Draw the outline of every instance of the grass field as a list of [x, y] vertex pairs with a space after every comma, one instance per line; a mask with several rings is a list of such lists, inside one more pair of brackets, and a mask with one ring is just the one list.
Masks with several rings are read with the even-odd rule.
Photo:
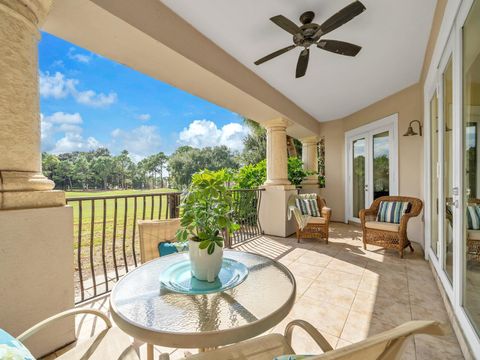
[[[169, 189], [156, 189], [154, 190], [126, 190], [112, 191], [66, 192], [67, 202], [73, 209], [74, 222], [73, 245], [75, 266], [77, 271], [81, 266], [84, 280], [93, 277], [92, 264], [95, 270], [95, 275], [113, 271], [116, 263], [118, 267], [133, 266], [134, 260], [134, 255], [139, 259], [138, 229], [135, 221], [142, 219], [164, 219], [169, 217], [169, 194], [176, 191]], [[126, 198], [122, 196], [141, 195], [147, 193], [147, 197], [132, 197]], [[121, 196], [115, 199], [101, 199], [106, 196]], [[92, 201], [83, 198], [97, 198]], [[79, 265], [78, 256], [80, 254], [81, 262]], [[78, 280], [79, 273], [74, 274]]]

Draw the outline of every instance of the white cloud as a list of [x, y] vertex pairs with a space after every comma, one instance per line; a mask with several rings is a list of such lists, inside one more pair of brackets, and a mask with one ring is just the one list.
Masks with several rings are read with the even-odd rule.
[[48, 98], [52, 97], [56, 99], [64, 98], [68, 96], [69, 92], [69, 80], [65, 79], [64, 75], [58, 71], [54, 75], [50, 75], [47, 71], [47, 73], [40, 72], [40, 95], [43, 97]]
[[141, 114], [136, 117], [139, 120], [143, 121], [147, 121], [151, 119], [151, 115], [149, 114]]
[[88, 54], [77, 53], [75, 48], [73, 47], [71, 47], [68, 52], [67, 55], [69, 58], [78, 62], [84, 63], [88, 63], [91, 61], [92, 57], [92, 55], [91, 54], [87, 55]]
[[84, 139], [81, 134], [75, 133], [65, 133], [65, 136], [60, 139], [56, 142], [55, 147], [51, 152], [57, 154], [65, 153], [69, 152], [78, 151], [86, 151], [93, 150], [101, 146], [101, 145], [95, 138], [91, 137]]
[[208, 120], [195, 120], [182, 130], [179, 135], [179, 142], [183, 145], [188, 145], [199, 148], [213, 146], [224, 145], [235, 151], [241, 151], [243, 148], [243, 139], [248, 133], [248, 129], [240, 124], [236, 123], [229, 123], [220, 128], [213, 122]]
[[98, 93], [92, 90], [79, 91], [77, 88], [80, 81], [76, 79], [68, 79], [60, 72], [56, 72], [53, 76], [48, 72], [40, 72], [40, 94], [42, 97], [60, 99], [71, 95], [78, 103], [93, 107], [106, 107], [111, 105], [117, 101], [117, 94], [113, 92], [108, 93], [110, 94]]
[[151, 126], [144, 125], [130, 130], [116, 129], [111, 132], [112, 140], [112, 144], [110, 148], [115, 152], [118, 152], [125, 149], [129, 152], [134, 160], [138, 161], [147, 156], [160, 151], [161, 149], [161, 137], [156, 126]]
[[42, 150], [45, 151], [56, 154], [75, 151], [86, 151], [96, 149], [102, 145], [93, 137], [88, 137], [86, 140], [82, 135], [83, 129], [81, 125], [83, 121], [79, 113], [70, 114], [61, 112], [57, 112], [49, 116], [45, 116], [41, 113], [41, 132]]
[[75, 113], [71, 114], [62, 112], [55, 112], [55, 113], [49, 116], [45, 117], [45, 120], [52, 123], [61, 124], [81, 124], [83, 121], [79, 113]]
[[105, 107], [109, 106], [117, 101], [117, 94], [112, 92], [107, 95], [103, 93], [97, 94], [94, 90], [89, 90], [81, 92], [82, 91], [76, 91], [76, 89], [72, 89], [72, 94], [78, 103], [79, 103], [93, 107]]

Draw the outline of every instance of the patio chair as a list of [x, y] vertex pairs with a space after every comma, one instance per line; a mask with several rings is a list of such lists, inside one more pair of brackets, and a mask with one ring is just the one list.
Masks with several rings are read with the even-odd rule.
[[[414, 250], [407, 236], [407, 224], [410, 219], [419, 215], [423, 206], [422, 200], [413, 197], [399, 196], [383, 196], [374, 200], [369, 209], [364, 209], [360, 210], [359, 215], [361, 221], [363, 232], [363, 239], [364, 249], [367, 249], [366, 245], [371, 244], [387, 248], [391, 248], [397, 250], [401, 258], [403, 258], [403, 250], [408, 246], [413, 253]], [[408, 203], [403, 214], [399, 214], [399, 220], [390, 222], [384, 221], [378, 216], [380, 206], [382, 202], [399, 202]]]
[[[139, 231], [140, 243], [140, 252], [141, 262], [144, 263], [159, 257], [160, 255], [164, 255], [175, 252], [177, 251], [175, 247], [164, 247], [161, 249], [160, 243], [168, 244], [176, 241], [175, 235], [180, 226], [180, 218], [172, 218], [174, 219], [158, 220], [138, 220], [137, 222]], [[163, 248], [166, 254], [160, 254]]]
[[[324, 239], [328, 245], [329, 235], [329, 223], [331, 215], [331, 209], [327, 207], [325, 200], [321, 198], [316, 194], [302, 194], [298, 195], [292, 195], [289, 199], [288, 203], [289, 209], [289, 214], [288, 219], [290, 220], [292, 213], [295, 218], [297, 242], [300, 242], [300, 238], [317, 238]], [[305, 208], [301, 209], [298, 205], [297, 199], [301, 201], [315, 200], [319, 211], [317, 216], [308, 215]]]
[[106, 328], [97, 335], [81, 343], [75, 344], [75, 347], [55, 359], [68, 360], [78, 360], [82, 359], [97, 360], [109, 359], [116, 360], [140, 360], [129, 336], [124, 333], [117, 327], [112, 327], [112, 323], [106, 314], [93, 309], [79, 308], [65, 311], [51, 317], [35, 325], [16, 338], [21, 343], [47, 326], [56, 321], [67, 317], [79, 314], [92, 314], [104, 321]]
[[292, 334], [295, 327], [299, 327], [309, 334], [322, 350], [323, 354], [307, 358], [311, 360], [388, 360], [399, 359], [403, 352], [405, 342], [409, 337], [416, 334], [445, 335], [443, 328], [437, 321], [410, 321], [395, 328], [370, 337], [357, 343], [334, 350], [325, 338], [308, 322], [301, 320], [294, 320], [287, 325], [284, 334], [271, 334], [255, 338], [215, 350], [197, 354], [186, 358], [192, 360], [260, 360], [287, 359], [289, 355], [294, 355], [295, 353], [292, 347]]

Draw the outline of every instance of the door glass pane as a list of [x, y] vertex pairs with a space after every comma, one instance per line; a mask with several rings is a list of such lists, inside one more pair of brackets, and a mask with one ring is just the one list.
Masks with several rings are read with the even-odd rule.
[[476, 214], [480, 214], [480, 180], [479, 128], [480, 118], [480, 44], [478, 37], [480, 26], [480, 0], [476, 0], [471, 9], [464, 26], [463, 33], [463, 114], [464, 156], [464, 195], [465, 203], [464, 214], [466, 214], [464, 222], [465, 228], [464, 232], [466, 259], [464, 286], [464, 307], [477, 332], [480, 333], [480, 234]]
[[444, 229], [443, 240], [445, 257], [444, 260], [444, 267], [448, 278], [452, 282], [453, 268], [453, 198], [452, 194], [453, 182], [453, 177], [452, 160], [453, 154], [452, 133], [453, 107], [452, 78], [452, 61], [451, 57], [444, 72], [443, 81], [443, 91], [444, 95], [443, 108], [445, 125], [443, 133], [444, 141], [444, 164], [443, 179], [444, 183], [443, 187], [445, 199], [444, 220]]
[[353, 141], [353, 167], [352, 172], [353, 176], [352, 181], [353, 186], [352, 193], [353, 196], [352, 217], [357, 218], [359, 217], [359, 211], [365, 207], [365, 170], [366, 142], [364, 138], [356, 140]]
[[382, 196], [389, 196], [389, 131], [373, 135], [373, 176], [374, 198], [375, 199]]
[[437, 174], [438, 156], [438, 99], [436, 93], [435, 93], [430, 103], [430, 113], [431, 135], [431, 145], [430, 149], [431, 159], [431, 186], [430, 191], [431, 211], [430, 215], [431, 221], [431, 225], [430, 229], [431, 235], [431, 247], [434, 253], [438, 256], [438, 210], [439, 212], [438, 206], [439, 202], [438, 195], [438, 172]]

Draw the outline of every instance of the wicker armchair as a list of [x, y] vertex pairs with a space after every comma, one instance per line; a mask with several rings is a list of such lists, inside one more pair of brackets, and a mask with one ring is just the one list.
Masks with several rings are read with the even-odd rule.
[[[414, 250], [407, 236], [407, 224], [410, 219], [419, 215], [423, 206], [422, 200], [413, 197], [397, 196], [384, 196], [375, 199], [370, 208], [361, 210], [359, 216], [362, 223], [364, 250], [367, 244], [377, 245], [382, 247], [396, 249], [399, 253], [400, 257], [403, 258], [403, 250], [408, 246], [413, 253]], [[409, 202], [411, 205], [410, 210], [402, 216], [399, 224], [381, 222], [377, 222], [376, 218], [381, 201], [396, 201]]]
[[[317, 238], [324, 239], [328, 245], [329, 235], [329, 223], [331, 215], [331, 209], [326, 206], [325, 200], [317, 196], [317, 204], [321, 214], [321, 217], [310, 217], [308, 222], [306, 226], [304, 226], [302, 230], [297, 218], [295, 218], [297, 242], [300, 242], [300, 238]], [[291, 201], [298, 196], [293, 195]]]

